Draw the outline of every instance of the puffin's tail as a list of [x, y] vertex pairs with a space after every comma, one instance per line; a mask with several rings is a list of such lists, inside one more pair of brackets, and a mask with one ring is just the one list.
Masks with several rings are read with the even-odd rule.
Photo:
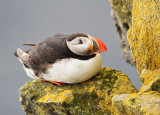
[[[23, 44], [21, 45], [32, 46], [36, 46], [38, 44]], [[19, 47], [14, 53], [15, 56], [18, 57], [17, 50], [20, 49], [22, 51]], [[29, 51], [25, 51], [26, 53]], [[24, 52], [24, 51], [23, 51], [23, 52]]]
[[14, 55], [20, 59], [24, 64], [28, 64], [29, 56], [28, 54], [19, 48], [14, 52]]
[[17, 49], [14, 53], [15, 56], [18, 57], [17, 53]]

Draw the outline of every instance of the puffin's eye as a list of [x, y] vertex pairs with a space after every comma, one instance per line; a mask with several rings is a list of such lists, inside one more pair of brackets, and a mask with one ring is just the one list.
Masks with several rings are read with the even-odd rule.
[[79, 44], [83, 44], [82, 40], [80, 38], [79, 43]]

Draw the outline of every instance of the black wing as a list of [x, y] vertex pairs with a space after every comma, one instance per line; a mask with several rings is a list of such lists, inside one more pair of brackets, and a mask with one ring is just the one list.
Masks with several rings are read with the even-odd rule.
[[42, 42], [34, 46], [27, 51], [26, 51], [29, 55], [29, 67], [33, 69], [38, 77], [38, 74], [42, 72], [43, 73], [45, 73], [47, 69], [50, 65], [54, 63], [58, 60], [62, 59], [69, 58], [69, 54], [68, 56], [64, 49], [65, 48], [64, 45], [66, 37], [67, 36], [61, 35], [54, 35], [56, 36], [49, 37]]

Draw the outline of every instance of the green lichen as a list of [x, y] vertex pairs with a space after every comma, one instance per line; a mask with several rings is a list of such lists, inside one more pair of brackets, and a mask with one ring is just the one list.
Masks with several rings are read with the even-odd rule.
[[44, 114], [76, 114], [95, 115], [99, 114], [100, 115], [105, 113], [106, 114], [115, 114], [115, 110], [112, 106], [111, 99], [114, 96], [118, 94], [127, 93], [134, 93], [138, 91], [132, 86], [132, 85], [130, 81], [126, 75], [121, 73], [120, 71], [117, 71], [113, 69], [105, 67], [103, 67], [96, 76], [85, 82], [77, 84], [66, 84], [62, 86], [60, 86], [53, 84], [49, 82], [42, 82], [39, 80], [35, 80], [31, 82], [26, 83], [20, 90], [20, 94], [21, 102], [23, 108], [27, 113], [31, 114], [35, 114], [39, 115], [40, 111]]

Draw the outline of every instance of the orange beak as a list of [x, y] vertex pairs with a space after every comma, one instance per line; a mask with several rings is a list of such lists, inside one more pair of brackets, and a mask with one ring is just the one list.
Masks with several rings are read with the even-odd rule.
[[93, 39], [97, 42], [99, 49], [97, 53], [101, 53], [102, 52], [107, 51], [107, 48], [104, 43], [100, 40], [96, 38], [92, 37], [92, 39]]

